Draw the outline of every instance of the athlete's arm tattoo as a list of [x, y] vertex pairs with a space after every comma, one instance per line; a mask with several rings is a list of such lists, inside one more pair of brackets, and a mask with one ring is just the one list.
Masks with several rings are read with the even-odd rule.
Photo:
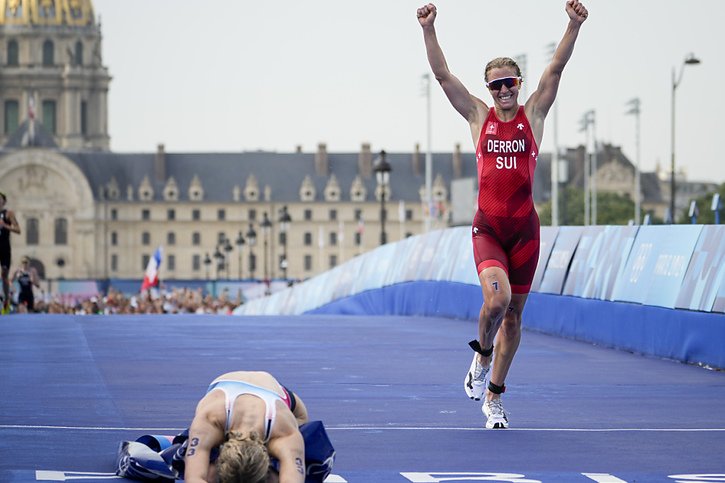
[[199, 442], [199, 438], [190, 438], [189, 448], [187, 449], [186, 456], [193, 456], [196, 452], [196, 451], [195, 447], [198, 446]]
[[297, 469], [297, 470], [300, 474], [304, 474], [304, 465], [301, 459], [302, 458], [297, 457], [296, 459], [295, 457], [295, 462]]

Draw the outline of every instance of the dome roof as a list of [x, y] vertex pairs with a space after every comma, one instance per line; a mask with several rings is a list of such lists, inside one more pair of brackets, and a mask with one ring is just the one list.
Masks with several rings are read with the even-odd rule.
[[94, 24], [94, 12], [91, 0], [0, 0], [0, 26], [9, 25], [35, 25], [44, 26], [48, 25], [85, 26]]

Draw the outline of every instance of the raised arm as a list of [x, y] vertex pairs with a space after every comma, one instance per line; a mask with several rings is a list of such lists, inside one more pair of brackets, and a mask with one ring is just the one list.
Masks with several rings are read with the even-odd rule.
[[538, 128], [532, 124], [537, 142], [540, 142], [543, 131], [543, 122], [556, 97], [562, 73], [573, 52], [575, 43], [581, 26], [588, 16], [588, 11], [579, 0], [566, 0], [565, 11], [570, 18], [565, 32], [555, 51], [550, 64], [545, 68], [536, 90], [527, 101], [525, 107], [527, 116], [532, 123], [539, 125]]
[[430, 3], [417, 10], [417, 17], [422, 29], [428, 60], [433, 73], [453, 107], [471, 124], [478, 120], [480, 104], [487, 111], [483, 101], [472, 96], [460, 80], [450, 72], [443, 53], [438, 41], [434, 25], [437, 14], [437, 10], [434, 4]]

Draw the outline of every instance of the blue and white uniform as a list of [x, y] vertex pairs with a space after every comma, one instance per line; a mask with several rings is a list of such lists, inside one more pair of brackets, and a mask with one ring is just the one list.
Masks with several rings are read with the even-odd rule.
[[284, 395], [281, 395], [269, 389], [261, 387], [242, 381], [222, 379], [211, 383], [207, 391], [207, 395], [214, 390], [221, 390], [225, 396], [226, 419], [225, 432], [228, 432], [232, 424], [233, 410], [236, 399], [241, 395], [250, 394], [258, 397], [263, 400], [266, 406], [265, 425], [265, 432], [264, 439], [265, 443], [269, 441], [276, 416], [276, 401], [282, 401], [289, 409], [294, 410], [294, 403], [289, 392], [285, 387], [280, 385]]

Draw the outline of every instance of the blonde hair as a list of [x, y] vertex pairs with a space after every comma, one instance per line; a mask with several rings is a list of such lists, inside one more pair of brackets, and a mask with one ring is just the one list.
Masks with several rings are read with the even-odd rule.
[[512, 59], [508, 57], [499, 57], [492, 60], [486, 65], [484, 74], [484, 78], [487, 83], [489, 81], [488, 77], [489, 71], [495, 68], [511, 67], [515, 69], [517, 78], [522, 76], [521, 71], [517, 63]]
[[270, 462], [268, 453], [264, 442], [257, 432], [246, 434], [235, 432], [227, 433], [227, 439], [221, 447], [220, 453], [216, 463], [219, 483], [263, 483], [266, 479]]

